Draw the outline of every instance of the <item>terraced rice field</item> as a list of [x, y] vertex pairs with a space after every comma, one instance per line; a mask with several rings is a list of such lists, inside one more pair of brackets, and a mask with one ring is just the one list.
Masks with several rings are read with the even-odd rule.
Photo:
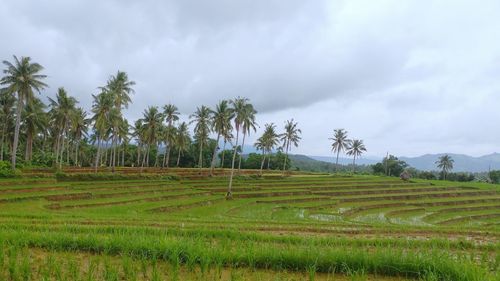
[[[342, 176], [297, 174], [283, 178], [277, 174], [267, 174], [262, 177], [248, 176], [255, 171], [245, 171], [243, 176], [237, 178], [233, 189], [234, 200], [224, 200], [227, 184], [226, 171], [217, 171], [217, 177], [200, 176], [198, 170], [169, 170], [180, 177], [175, 180], [148, 179], [109, 181], [77, 181], [59, 182], [52, 177], [0, 181], [0, 280], [206, 280], [495, 280], [500, 280], [500, 190], [495, 186], [486, 187], [475, 184], [416, 182], [404, 182], [395, 178], [367, 176]], [[26, 171], [31, 175], [48, 175], [49, 171]], [[166, 171], [150, 169], [146, 173], [162, 173]], [[133, 173], [124, 169], [119, 173]]]

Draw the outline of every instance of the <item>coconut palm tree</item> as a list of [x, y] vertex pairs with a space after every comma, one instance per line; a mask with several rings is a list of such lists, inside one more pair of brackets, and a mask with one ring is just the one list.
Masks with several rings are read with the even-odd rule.
[[347, 155], [353, 156], [353, 173], [355, 173], [355, 163], [356, 157], [358, 157], [362, 155], [362, 153], [367, 151], [365, 145], [364, 145], [362, 140], [354, 139], [350, 141], [349, 142], [347, 149]]
[[44, 110], [46, 107], [40, 99], [35, 97], [25, 106], [24, 115], [24, 131], [26, 135], [25, 160], [27, 162], [32, 161], [33, 147], [33, 140], [37, 133], [43, 131], [47, 126], [47, 118], [46, 113]]
[[268, 165], [269, 167], [270, 156], [274, 147], [279, 144], [279, 136], [276, 132], [276, 126], [272, 123], [268, 124], [265, 124], [265, 128], [264, 132], [261, 137], [260, 136], [254, 146], [259, 150], [262, 150], [262, 160], [260, 169], [260, 173], [262, 176], [262, 172], [266, 157], [268, 157]]
[[337, 172], [338, 168], [338, 161], [340, 152], [345, 151], [347, 148], [349, 144], [349, 140], [347, 138], [347, 133], [348, 132], [343, 129], [335, 129], [333, 138], [329, 138], [329, 140], [332, 140], [332, 150], [335, 154], [336, 152], [336, 157], [335, 172]]
[[439, 169], [441, 169], [443, 176], [443, 180], [446, 180], [446, 177], [447, 173], [453, 169], [454, 159], [453, 161], [452, 157], [446, 154], [447, 155], [440, 156], [436, 162], [435, 163]]
[[283, 168], [283, 176], [285, 175], [286, 165], [288, 157], [288, 153], [291, 148], [291, 144], [298, 148], [298, 143], [300, 140], [301, 129], [298, 128], [298, 123], [291, 119], [292, 120], [287, 120], [285, 126], [285, 131], [281, 136], [281, 140], [283, 143], [283, 147], [285, 150], [285, 156]]
[[88, 126], [90, 121], [87, 117], [87, 112], [85, 112], [83, 108], [79, 107], [75, 111], [72, 119], [71, 132], [75, 147], [74, 165], [79, 166], [78, 158], [79, 152], [79, 146], [82, 138], [87, 136], [88, 130]]
[[244, 116], [242, 120], [242, 131], [243, 135], [242, 144], [241, 148], [242, 152], [239, 156], [238, 171], [238, 173], [240, 173], [241, 167], [242, 157], [245, 140], [246, 136], [250, 134], [253, 129], [255, 133], [257, 124], [255, 120], [255, 116], [257, 112], [251, 104], [247, 104], [245, 108], [245, 112]]
[[1, 128], [0, 149], [0, 161], [4, 161], [4, 150], [6, 137], [8, 136], [10, 124], [13, 124], [14, 120], [14, 114], [13, 109], [15, 102], [15, 97], [9, 93], [2, 91], [0, 94], [0, 120], [2, 120]]
[[176, 131], [175, 138], [175, 146], [177, 147], [178, 151], [177, 161], [176, 166], [179, 167], [180, 158], [181, 154], [187, 150], [189, 145], [191, 141], [188, 126], [186, 122], [182, 122], [179, 126]]
[[[71, 122], [74, 116], [76, 109], [77, 100], [75, 98], [68, 95], [64, 88], [60, 87], [58, 90], [55, 100], [50, 98], [49, 97], [50, 105], [50, 109], [49, 113], [51, 117], [52, 121], [52, 126], [59, 129], [57, 131], [58, 135], [56, 137], [56, 162], [59, 162], [59, 168], [61, 168], [63, 160], [65, 139], [69, 138], [68, 137], [68, 132], [71, 126]], [[59, 156], [61, 158], [58, 160]]]
[[128, 106], [131, 101], [130, 95], [134, 93], [133, 87], [135, 84], [135, 82], [129, 80], [127, 73], [121, 71], [117, 71], [117, 74], [113, 76], [113, 74], [108, 80], [106, 86], [100, 88], [109, 93], [112, 97], [115, 109], [116, 110], [111, 111], [110, 121], [113, 122], [111, 130], [112, 140], [111, 139], [112, 145], [112, 157], [110, 163], [114, 172], [116, 164], [116, 147], [118, 144], [118, 138], [119, 126], [123, 119], [122, 114], [122, 108], [128, 108]]
[[190, 122], [190, 124], [195, 123], [194, 134], [199, 146], [199, 158], [198, 165], [200, 169], [200, 174], [202, 170], [202, 157], [203, 145], [207, 143], [210, 131], [210, 125], [212, 117], [212, 111], [209, 107], [203, 106], [197, 108], [196, 112], [189, 116], [193, 119]]
[[[246, 98], [239, 97], [229, 101], [232, 107], [232, 111], [234, 115], [234, 128], [236, 131], [236, 137], [235, 141], [232, 161], [231, 170], [229, 181], [228, 190], [226, 196], [227, 199], [232, 199], [232, 184], [234, 173], [234, 166], [236, 158], [236, 155], [238, 151], [238, 144], [240, 129], [242, 129], [242, 125], [244, 121], [247, 117], [251, 104], [249, 104], [249, 100]], [[252, 108], [253, 110], [253, 105]]]
[[13, 145], [12, 143], [11, 164], [12, 169], [15, 169], [16, 165], [16, 157], [19, 139], [19, 133], [21, 122], [21, 116], [25, 101], [29, 102], [33, 96], [33, 91], [39, 92], [48, 86], [42, 80], [46, 78], [46, 76], [39, 73], [44, 69], [40, 64], [32, 62], [30, 57], [22, 57], [19, 59], [15, 56], [13, 56], [14, 62], [12, 63], [8, 61], [3, 61], [3, 63], [7, 68], [3, 71], [5, 75], [0, 81], [0, 85], [4, 85], [7, 86], [1, 90], [13, 95], [17, 93], [16, 116]]
[[145, 141], [143, 140], [145, 139], [144, 132], [144, 128], [142, 119], [137, 119], [134, 123], [132, 130], [133, 131], [132, 136], [136, 139], [137, 145], [137, 160], [136, 165], [140, 167], [141, 161], [140, 162], [141, 157], [141, 151], [143, 150]]
[[220, 139], [221, 135], [226, 143], [226, 137], [230, 131], [232, 127], [231, 122], [232, 117], [233, 119], [233, 113], [231, 109], [227, 100], [222, 100], [216, 105], [216, 109], [212, 113], [212, 117], [211, 124], [212, 122], [213, 131], [217, 133], [216, 144], [213, 151], [211, 164], [210, 175], [213, 175], [213, 171], [215, 166], [217, 152], [219, 144]]
[[92, 120], [94, 124], [94, 132], [96, 136], [97, 144], [97, 149], [95, 163], [94, 168], [96, 173], [100, 163], [100, 152], [102, 143], [106, 138], [107, 133], [109, 130], [109, 114], [111, 110], [114, 106], [114, 102], [113, 97], [109, 92], [103, 91], [97, 95], [93, 95], [94, 100], [92, 110], [93, 114]]
[[149, 165], [149, 153], [152, 145], [157, 145], [160, 135], [160, 129], [162, 125], [163, 121], [163, 115], [156, 106], [150, 106], [143, 112], [143, 116], [142, 120], [144, 133], [144, 141], [147, 146], [143, 159], [142, 163], [141, 168], [144, 167], [145, 162], [147, 167]]
[[163, 112], [167, 125], [164, 136], [165, 137], [164, 141], [166, 146], [166, 150], [164, 154], [163, 163], [162, 167], [169, 167], [169, 164], [171, 148], [173, 142], [175, 129], [173, 123], [179, 120], [180, 113], [175, 105], [171, 104], [168, 104], [163, 107]]

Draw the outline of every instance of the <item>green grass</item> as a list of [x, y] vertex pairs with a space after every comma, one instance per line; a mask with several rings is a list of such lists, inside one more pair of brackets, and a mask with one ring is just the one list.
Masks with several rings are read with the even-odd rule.
[[[405, 183], [395, 178], [363, 176], [295, 175], [286, 179], [278, 176], [258, 178], [247, 176], [235, 178], [234, 200], [223, 200], [228, 179], [220, 177], [189, 179], [161, 180], [159, 175], [147, 179], [109, 180], [55, 182], [49, 178], [39, 182], [28, 179], [0, 180], [0, 266], [11, 279], [52, 278], [110, 280], [171, 280], [196, 279], [210, 272], [212, 279], [217, 280], [217, 273], [225, 280], [262, 275], [272, 281], [279, 276], [300, 280], [324, 279], [330, 275], [348, 280], [366, 280], [375, 276], [392, 276], [417, 280], [495, 280], [499, 278], [500, 250], [500, 218], [479, 216], [497, 214], [500, 201], [498, 186], [475, 183], [460, 184], [449, 182], [416, 180], [412, 183]], [[58, 269], [50, 256], [59, 257], [68, 253], [72, 258]], [[77, 266], [79, 255], [94, 257], [100, 261], [86, 262], [86, 267]], [[35, 254], [45, 255], [46, 264], [35, 258]], [[72, 197], [68, 194], [82, 194], [86, 196]]]

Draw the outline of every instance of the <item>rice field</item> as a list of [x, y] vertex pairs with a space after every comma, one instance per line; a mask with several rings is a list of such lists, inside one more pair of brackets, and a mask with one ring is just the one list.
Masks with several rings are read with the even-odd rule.
[[24, 179], [0, 179], [0, 280], [397, 280], [500, 280], [500, 190], [497, 186], [474, 183], [416, 181], [404, 182], [396, 178], [370, 176], [322, 175], [299, 173], [284, 177], [279, 174], [266, 173], [261, 178], [253, 171], [244, 171], [236, 178], [233, 190], [234, 200], [225, 200], [228, 171], [216, 170], [215, 176], [208, 178], [208, 172], [194, 169], [148, 169], [136, 177], [138, 170], [122, 168], [116, 172], [128, 178], [108, 180], [84, 178], [90, 170], [83, 168], [63, 171], [69, 176], [56, 178], [51, 170], [26, 170]]

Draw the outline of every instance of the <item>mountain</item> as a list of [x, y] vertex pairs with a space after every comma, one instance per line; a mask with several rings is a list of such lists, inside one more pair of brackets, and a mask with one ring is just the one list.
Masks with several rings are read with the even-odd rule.
[[[454, 161], [454, 165], [453, 172], [484, 172], [490, 170], [500, 170], [500, 153], [494, 153], [478, 157], [469, 156], [469, 155], [460, 154], [446, 153], [451, 156]], [[424, 170], [428, 171], [437, 170], [435, 162], [437, 161], [440, 156], [445, 155], [445, 152], [440, 154], [427, 154], [417, 157], [399, 157], [399, 159], [403, 160], [411, 166], [415, 168], [420, 170]]]
[[[359, 165], [371, 165], [381, 161], [383, 159], [379, 159], [359, 158], [361, 159], [356, 159], [356, 164]], [[321, 161], [331, 163], [335, 163], [337, 157], [333, 156], [309, 156], [309, 158], [319, 161]], [[346, 165], [352, 164], [353, 159], [351, 158], [339, 157], [339, 164]]]
[[[319, 157], [309, 156], [297, 154], [289, 154], [290, 160], [291, 158], [292, 168], [296, 168], [302, 171], [323, 172], [332, 172], [334, 169], [334, 164], [330, 161], [323, 161], [314, 158], [329, 160], [328, 157]], [[359, 163], [356, 160], [356, 168], [358, 172], [370, 172], [372, 168], [363, 163]], [[339, 163], [344, 164], [338, 169], [343, 170], [351, 170], [353, 166], [346, 166], [352, 164], [352, 160], [341, 163], [339, 157]]]

